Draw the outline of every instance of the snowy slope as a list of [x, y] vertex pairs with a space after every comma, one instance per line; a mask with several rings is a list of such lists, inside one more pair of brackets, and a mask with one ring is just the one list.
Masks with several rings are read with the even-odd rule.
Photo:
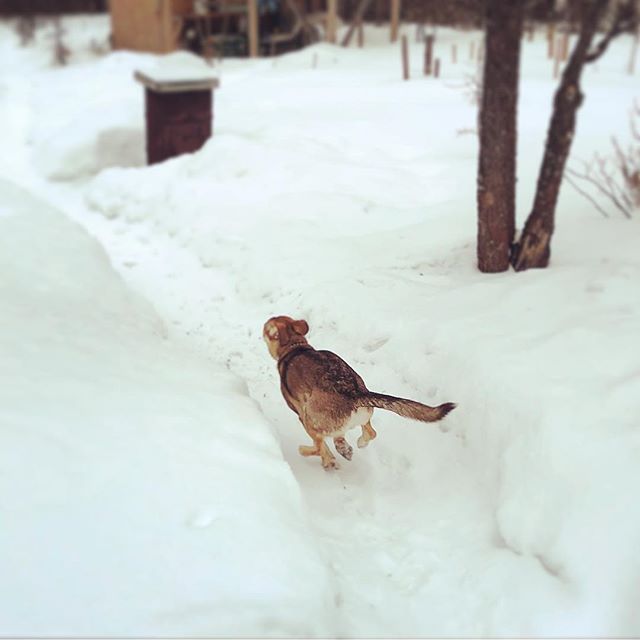
[[[349, 637], [451, 635], [496, 636], [638, 635], [640, 512], [636, 496], [640, 481], [640, 381], [637, 356], [640, 343], [639, 220], [603, 219], [573, 191], [563, 187], [551, 270], [486, 276], [474, 270], [476, 164], [475, 107], [468, 98], [476, 65], [466, 54], [481, 34], [439, 30], [436, 54], [443, 58], [443, 80], [419, 78], [422, 50], [412, 44], [412, 81], [401, 82], [397, 49], [386, 44], [387, 33], [370, 29], [364, 51], [320, 45], [273, 60], [228, 60], [217, 67], [223, 80], [215, 98], [215, 136], [200, 152], [142, 169], [142, 89], [131, 80], [132, 70], [154, 62], [152, 57], [120, 53], [55, 71], [33, 69], [34, 82], [7, 81], [16, 110], [0, 100], [17, 126], [8, 131], [17, 162], [5, 162], [3, 168], [56, 204], [98, 238], [127, 282], [147, 298], [165, 320], [169, 341], [206, 354], [242, 378], [273, 429], [297, 484], [281, 492], [296, 502], [299, 491], [312, 529], [304, 534], [312, 549], [287, 545], [291, 573], [302, 575], [299, 610], [293, 611], [285, 597], [274, 593], [273, 616], [314, 616], [309, 629], [291, 621], [273, 630], [284, 635], [319, 633]], [[296, 448], [307, 438], [280, 396], [275, 366], [259, 336], [263, 321], [276, 312], [307, 318], [313, 345], [336, 351], [357, 368], [372, 389], [430, 402], [455, 401], [460, 405], [439, 430], [378, 411], [373, 419], [381, 436], [334, 475], [323, 472], [317, 460], [300, 458]], [[621, 37], [597, 67], [588, 69], [572, 161], [606, 150], [610, 134], [625, 136], [627, 111], [637, 92], [637, 79], [624, 74], [630, 41]], [[553, 93], [552, 68], [540, 30], [532, 43], [525, 42], [520, 114], [518, 203], [521, 223], [530, 205]], [[218, 630], [195, 606], [171, 630]], [[263, 528], [300, 536], [300, 512], [295, 516]], [[253, 593], [239, 587], [228, 611], [243, 612]], [[64, 97], [42, 114], [54, 85]], [[449, 46], [457, 43], [459, 64], [449, 62]], [[309, 615], [308, 605], [319, 600], [323, 606]], [[251, 622], [259, 635], [264, 621]]]
[[330, 597], [328, 577], [303, 513], [299, 490], [268, 425], [241, 382], [214, 364], [171, 343], [151, 308], [129, 292], [111, 268], [103, 250], [82, 229], [25, 192], [3, 181], [0, 185], [1, 332], [0, 449], [2, 527], [0, 561], [0, 629], [4, 635], [277, 635], [324, 635], [332, 628], [321, 615]]

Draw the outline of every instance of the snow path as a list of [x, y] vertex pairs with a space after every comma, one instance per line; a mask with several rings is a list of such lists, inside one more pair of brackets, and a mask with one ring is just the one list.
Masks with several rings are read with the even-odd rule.
[[[250, 394], [276, 429], [283, 452], [304, 494], [321, 552], [335, 577], [335, 636], [388, 636], [392, 629], [400, 636], [464, 634], [481, 636], [496, 633], [541, 633], [539, 603], [545, 603], [546, 618], [562, 617], [568, 602], [565, 585], [540, 562], [511, 552], [497, 532], [488, 490], [461, 435], [440, 432], [439, 427], [414, 423], [379, 410], [373, 418], [380, 437], [363, 451], [356, 449], [352, 463], [341, 460], [341, 470], [331, 473], [324, 472], [317, 460], [301, 458], [296, 448], [307, 438], [280, 395], [276, 369], [262, 340], [255, 307], [229, 291], [224, 300], [211, 298], [206, 292], [220, 290], [219, 274], [202, 265], [189, 249], [146, 226], [106, 220], [85, 209], [75, 188], [57, 184], [55, 200], [66, 203], [68, 212], [103, 243], [115, 267], [132, 287], [150, 300], [170, 328], [170, 336], [209, 358], [222, 363], [247, 383]], [[377, 345], [368, 345], [374, 364]], [[360, 372], [366, 363], [351, 361]], [[395, 372], [398, 380], [404, 378], [401, 370]], [[505, 583], [514, 589], [505, 594]], [[413, 388], [415, 398], [422, 392]]]

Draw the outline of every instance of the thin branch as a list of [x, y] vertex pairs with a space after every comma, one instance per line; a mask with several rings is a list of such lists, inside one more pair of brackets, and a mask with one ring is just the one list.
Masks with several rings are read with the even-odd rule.
[[585, 62], [589, 63], [593, 62], [602, 56], [613, 39], [624, 32], [634, 27], [637, 23], [638, 19], [632, 2], [628, 1], [625, 3], [621, 3], [617, 8], [616, 15], [611, 26], [608, 31], [592, 51], [588, 52], [585, 58]]
[[625, 192], [624, 188], [620, 186], [613, 176], [609, 171], [607, 167], [607, 159], [599, 157], [597, 153], [595, 157], [600, 172], [600, 176], [603, 180], [612, 200], [619, 203], [623, 208], [626, 211], [630, 214], [633, 207], [633, 203], [630, 197]]
[[630, 178], [630, 172], [626, 157], [621, 148], [615, 136], [612, 136], [611, 141], [613, 147], [616, 154], [618, 167], [622, 174], [627, 182]]
[[[602, 186], [599, 181], [592, 176], [589, 172], [585, 173], [580, 173], [567, 167], [566, 169], [566, 173], [576, 178], [581, 179], [593, 185], [598, 191], [612, 202], [626, 218], [632, 218], [631, 214], [619, 200], [616, 194]], [[608, 182], [612, 179], [608, 176], [604, 179]], [[611, 184], [607, 184], [610, 188]]]
[[598, 203], [591, 195], [579, 187], [577, 184], [570, 176], [571, 171], [567, 167], [565, 178], [570, 185], [580, 194], [591, 202], [596, 209], [606, 218], [610, 217], [609, 215]]
[[640, 102], [636, 102], [635, 99], [630, 117], [630, 122], [632, 134], [633, 138], [640, 141], [640, 129], [638, 129], [635, 120], [636, 116], [640, 121]]

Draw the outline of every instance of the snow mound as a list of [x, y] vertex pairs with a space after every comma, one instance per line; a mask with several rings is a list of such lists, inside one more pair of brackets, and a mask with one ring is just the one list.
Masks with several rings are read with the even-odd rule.
[[94, 175], [108, 167], [132, 167], [145, 165], [145, 141], [143, 124], [132, 110], [123, 111], [121, 105], [105, 105], [88, 109], [54, 132], [38, 145], [35, 155], [35, 165], [45, 177], [55, 180], [70, 180]]
[[242, 383], [227, 372], [169, 341], [152, 308], [130, 292], [112, 269], [101, 247], [76, 225], [25, 192], [3, 181], [0, 185], [0, 267], [2, 271], [0, 330], [0, 417], [0, 508], [3, 514], [0, 595], [0, 628], [5, 635], [45, 635], [314, 636], [330, 634], [330, 620], [323, 614], [330, 600], [328, 577], [309, 530], [296, 483], [269, 426]]

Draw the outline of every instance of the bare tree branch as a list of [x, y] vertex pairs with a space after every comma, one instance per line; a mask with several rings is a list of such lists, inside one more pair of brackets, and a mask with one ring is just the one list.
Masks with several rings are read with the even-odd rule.
[[621, 2], [617, 8], [615, 17], [610, 28], [592, 51], [588, 52], [585, 58], [586, 63], [593, 62], [602, 56], [613, 39], [619, 35], [633, 28], [638, 22], [638, 17], [633, 0], [628, 0], [625, 2]]
[[591, 195], [579, 187], [577, 183], [570, 177], [571, 171], [568, 167], [565, 174], [565, 178], [570, 185], [580, 194], [591, 202], [596, 209], [606, 218], [610, 217], [609, 215], [598, 203]]
[[[626, 206], [619, 198], [620, 188], [606, 170], [599, 178], [594, 177], [591, 167], [587, 167], [587, 170], [583, 174], [568, 167], [567, 166], [565, 176], [569, 181], [568, 175], [586, 182], [593, 186], [604, 196], [627, 218], [632, 218], [630, 208]], [[598, 167], [602, 171], [602, 159], [597, 156]], [[571, 182], [572, 186], [578, 190], [575, 184]], [[587, 196], [589, 200], [593, 202], [592, 198]]]

